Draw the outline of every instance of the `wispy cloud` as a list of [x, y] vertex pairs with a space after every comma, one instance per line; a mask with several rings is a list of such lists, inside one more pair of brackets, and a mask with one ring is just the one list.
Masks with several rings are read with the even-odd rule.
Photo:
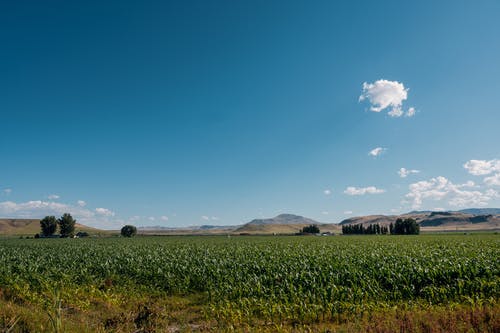
[[487, 177], [484, 178], [484, 183], [490, 186], [500, 186], [500, 173], [497, 173], [491, 176]]
[[410, 175], [413, 174], [417, 174], [421, 172], [418, 170], [412, 169], [400, 168], [400, 171], [399, 169], [398, 173], [401, 178], [405, 178]]
[[210, 220], [214, 221], [218, 221], [219, 219], [219, 217], [213, 216], [212, 217], [204, 215], [205, 216], [201, 216], [201, 219], [206, 221], [210, 221]]
[[410, 107], [407, 112], [406, 115], [406, 117], [413, 117], [416, 113], [416, 109], [414, 107]]
[[378, 157], [379, 156], [388, 150], [386, 149], [388, 148], [379, 147], [377, 147], [373, 149], [367, 154], [374, 157]]
[[84, 207], [88, 204], [86, 202], [82, 200], [78, 200], [77, 202], [78, 206], [83, 207]]
[[10, 195], [12, 193], [12, 189], [10, 188], [6, 188], [4, 189], [3, 189], [2, 193], [4, 193], [6, 195]]
[[365, 187], [361, 188], [355, 187], [350, 186], [345, 189], [344, 193], [351, 196], [358, 196], [368, 194], [380, 194], [386, 192], [384, 189], [379, 189], [374, 186]]
[[[388, 115], [392, 117], [400, 117], [405, 114], [402, 108], [403, 103], [408, 97], [408, 93], [409, 89], [404, 87], [404, 84], [397, 81], [391, 81], [382, 79], [371, 83], [363, 82], [363, 91], [359, 98], [359, 101], [368, 100], [371, 105], [370, 110], [374, 112], [379, 112], [388, 109]], [[416, 111], [414, 107], [410, 107], [406, 114], [409, 117], [414, 116]]]
[[329, 195], [331, 195], [332, 191], [329, 189], [325, 189], [323, 192], [324, 194], [328, 196]]
[[105, 216], [111, 217], [115, 216], [115, 212], [112, 211], [108, 209], [104, 208], [96, 208], [95, 211], [97, 214]]
[[60, 196], [56, 194], [51, 194], [46, 197], [50, 200], [56, 200], [60, 198]]

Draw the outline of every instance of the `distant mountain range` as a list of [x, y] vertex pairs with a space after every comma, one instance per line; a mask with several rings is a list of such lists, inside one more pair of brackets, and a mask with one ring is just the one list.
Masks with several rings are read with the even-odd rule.
[[500, 208], [472, 208], [468, 209], [465, 209], [457, 211], [459, 212], [477, 215], [489, 215], [487, 214], [496, 215], [500, 215]]
[[[293, 234], [298, 232], [305, 226], [313, 224], [318, 225], [321, 231], [336, 233], [340, 231], [341, 225], [350, 224], [384, 224], [395, 223], [397, 218], [414, 218], [424, 230], [435, 230], [439, 231], [450, 230], [500, 230], [500, 208], [471, 208], [457, 211], [414, 211], [399, 215], [373, 215], [353, 217], [342, 221], [338, 224], [332, 223], [322, 223], [306, 217], [292, 214], [281, 214], [273, 218], [255, 219], [245, 224], [224, 226], [216, 225], [206, 225], [186, 227], [174, 227], [156, 226], [138, 227], [140, 234], [195, 234]], [[33, 235], [40, 231], [39, 219], [0, 219], [0, 235]], [[76, 224], [77, 231], [87, 231], [91, 233], [99, 233], [104, 231]]]
[[232, 234], [270, 234], [274, 233], [285, 234], [291, 234], [299, 232], [304, 226], [313, 224], [320, 225], [322, 230], [333, 231], [329, 229], [338, 229], [337, 224], [325, 224], [302, 216], [291, 214], [281, 214], [275, 217], [263, 219], [256, 219], [244, 224], [227, 226], [207, 225], [175, 228], [158, 226], [148, 227], [140, 227], [138, 232], [145, 234]]

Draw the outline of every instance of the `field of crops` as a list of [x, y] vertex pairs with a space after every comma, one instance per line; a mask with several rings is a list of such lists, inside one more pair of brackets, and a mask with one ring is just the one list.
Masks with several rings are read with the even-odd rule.
[[[386, 316], [397, 316], [414, 312], [431, 314], [437, 311], [460, 313], [464, 309], [465, 322], [472, 312], [478, 314], [477, 323], [458, 323], [458, 331], [471, 325], [477, 331], [500, 329], [499, 317], [500, 275], [500, 236], [491, 234], [471, 235], [369, 236], [313, 237], [146, 237], [131, 239], [114, 238], [96, 239], [20, 239], [0, 240], [0, 330], [10, 328], [14, 331], [78, 331], [81, 326], [90, 331], [163, 331], [240, 329], [299, 330], [315, 327], [344, 327], [352, 322]], [[424, 327], [420, 331], [433, 332]]]

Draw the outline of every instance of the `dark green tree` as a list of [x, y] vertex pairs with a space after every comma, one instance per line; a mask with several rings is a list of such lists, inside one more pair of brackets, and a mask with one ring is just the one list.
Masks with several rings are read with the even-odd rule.
[[391, 229], [391, 234], [402, 235], [412, 235], [419, 234], [420, 230], [420, 227], [414, 219], [410, 218], [404, 219], [398, 218], [393, 229], [392, 231]]
[[413, 218], [409, 218], [405, 220], [406, 228], [406, 234], [413, 235], [419, 234], [420, 230], [420, 227]]
[[311, 225], [303, 227], [302, 232], [305, 233], [309, 233], [313, 234], [320, 233], [319, 227], [311, 223]]
[[58, 219], [58, 222], [60, 230], [61, 237], [72, 237], [74, 233], [75, 226], [76, 220], [68, 213], [66, 213]]
[[137, 229], [135, 226], [131, 225], [125, 225], [125, 226], [121, 228], [121, 235], [124, 237], [132, 237], [136, 235], [137, 233]]
[[40, 220], [41, 233], [45, 236], [49, 236], [53, 235], [56, 231], [57, 227], [57, 220], [55, 216], [47, 216]]

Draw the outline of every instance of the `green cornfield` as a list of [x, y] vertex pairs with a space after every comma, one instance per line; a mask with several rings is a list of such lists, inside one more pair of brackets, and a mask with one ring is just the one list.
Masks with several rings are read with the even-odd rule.
[[118, 294], [132, 298], [188, 297], [196, 294], [203, 298], [202, 310], [206, 320], [233, 327], [263, 323], [301, 325], [320, 322], [344, 322], [363, 314], [388, 309], [400, 308], [487, 304], [498, 305], [500, 293], [500, 236], [492, 234], [472, 235], [368, 236], [300, 237], [154, 237], [87, 239], [0, 239], [0, 296], [17, 303], [51, 309], [55, 298], [72, 311], [87, 311], [94, 306], [92, 299], [105, 299], [111, 304], [119, 301]]

